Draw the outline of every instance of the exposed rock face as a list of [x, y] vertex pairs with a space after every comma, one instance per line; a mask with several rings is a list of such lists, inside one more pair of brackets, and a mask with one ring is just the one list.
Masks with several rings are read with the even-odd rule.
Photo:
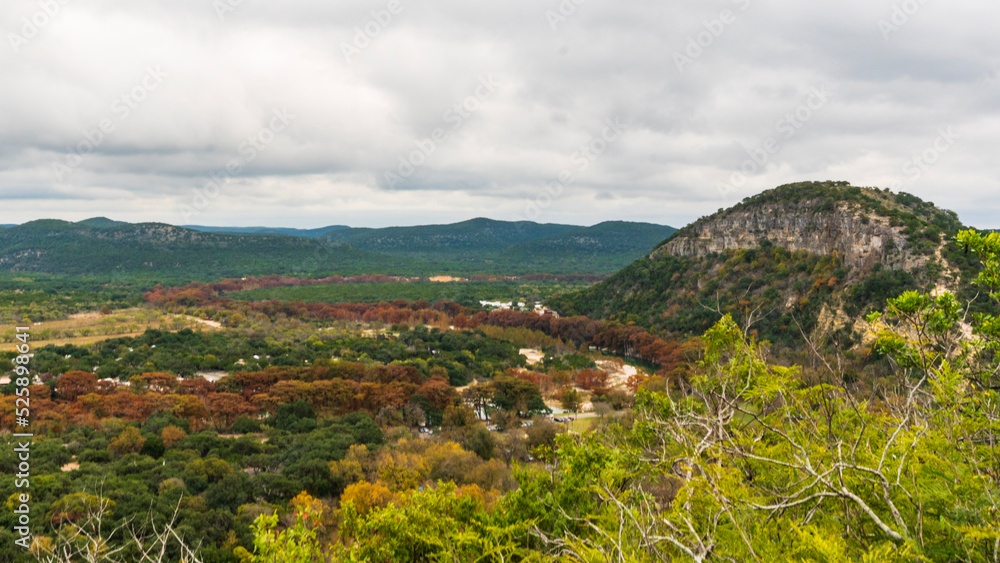
[[730, 249], [748, 249], [757, 247], [764, 239], [792, 251], [802, 250], [825, 255], [836, 253], [851, 270], [851, 276], [856, 277], [868, 272], [878, 263], [890, 268], [911, 268], [925, 263], [927, 258], [912, 256], [908, 250], [909, 244], [901, 229], [890, 226], [888, 220], [880, 216], [869, 217], [844, 204], [831, 210], [819, 212], [808, 201], [792, 204], [767, 204], [745, 209], [737, 209], [699, 221], [655, 251], [653, 256], [662, 252], [677, 256], [700, 257]]

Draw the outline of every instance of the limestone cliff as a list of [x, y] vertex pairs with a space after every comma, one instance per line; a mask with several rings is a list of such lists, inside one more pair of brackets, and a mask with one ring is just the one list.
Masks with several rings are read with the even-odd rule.
[[804, 183], [780, 187], [689, 225], [653, 252], [651, 259], [665, 252], [673, 256], [698, 258], [728, 250], [755, 248], [764, 241], [795, 251], [838, 256], [850, 270], [850, 280], [856, 280], [871, 272], [876, 263], [891, 269], [912, 269], [924, 266], [933, 255], [932, 242], [952, 226], [938, 223], [950, 223], [955, 216], [922, 202], [913, 210], [907, 197], [872, 188], [858, 188], [839, 183]]

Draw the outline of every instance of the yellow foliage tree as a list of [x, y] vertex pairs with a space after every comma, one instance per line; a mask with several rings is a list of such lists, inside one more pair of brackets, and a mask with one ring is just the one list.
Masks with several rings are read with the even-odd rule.
[[373, 464], [370, 453], [367, 449], [365, 445], [352, 445], [344, 459], [339, 461], [331, 461], [329, 465], [332, 477], [341, 479], [344, 485], [349, 485], [367, 479], [370, 475], [374, 476]]
[[146, 441], [142, 436], [140, 430], [134, 426], [129, 426], [118, 436], [112, 439], [108, 447], [111, 452], [120, 456], [141, 451]]
[[353, 504], [355, 510], [362, 515], [366, 515], [375, 509], [387, 506], [391, 501], [393, 497], [392, 493], [386, 486], [381, 483], [369, 483], [365, 481], [361, 481], [347, 487], [341, 497], [341, 502], [344, 506], [349, 503]]
[[414, 489], [427, 480], [429, 473], [427, 465], [421, 455], [406, 452], [384, 450], [378, 455], [377, 468], [378, 480], [383, 483], [391, 490], [396, 492]]
[[181, 428], [171, 425], [162, 429], [161, 434], [161, 439], [165, 448], [169, 448], [185, 437], [186, 433]]
[[307, 512], [318, 513], [323, 510], [323, 505], [322, 501], [313, 497], [303, 490], [302, 492], [293, 498], [290, 502], [290, 506], [293, 510], [294, 513], [299, 514]]

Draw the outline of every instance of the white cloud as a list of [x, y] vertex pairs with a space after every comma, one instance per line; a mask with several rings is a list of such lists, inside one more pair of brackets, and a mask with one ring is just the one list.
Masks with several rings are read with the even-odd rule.
[[[903, 185], [905, 190], [957, 211], [968, 224], [998, 227], [1000, 204], [996, 158], [1000, 43], [993, 28], [1000, 5], [984, 1], [927, 2], [885, 39], [879, 26], [903, 0], [806, 3], [783, 0], [717, 0], [707, 3], [587, 0], [553, 30], [545, 14], [560, 2], [529, 0], [479, 4], [449, 0], [427, 3], [399, 0], [402, 8], [350, 63], [342, 50], [389, 0], [256, 2], [245, 0], [221, 19], [209, 1], [139, 0], [125, 4], [69, 1], [14, 52], [9, 42], [40, 9], [35, 2], [6, 2], [0, 9], [0, 29], [9, 45], [0, 46], [0, 224], [44, 217], [75, 219], [104, 214], [122, 219], [180, 222], [179, 209], [263, 127], [274, 109], [284, 108], [298, 116], [197, 218], [199, 223], [316, 226], [329, 224], [378, 225], [457, 221], [476, 216], [514, 218], [568, 167], [577, 148], [600, 132], [607, 118], [628, 120], [629, 132], [576, 176], [536, 220], [581, 223], [623, 218], [680, 225], [752, 193], [789, 181], [842, 178], [861, 185]], [[812, 87], [829, 87], [832, 99], [733, 194], [719, 191], [754, 148], [774, 134], [777, 121], [800, 105]], [[389, 189], [383, 178], [414, 146], [442, 126], [451, 134], [404, 185]], [[949, 126], [962, 137], [920, 178], [907, 176], [903, 165]], [[114, 120], [115, 130], [61, 180], [51, 168], [104, 119]], [[471, 95], [485, 75], [494, 75], [502, 86], [453, 131], [445, 112]], [[673, 58], [727, 8], [736, 16], [680, 73]], [[120, 120], [114, 102], [140, 85], [149, 67], [159, 65], [170, 75]]]

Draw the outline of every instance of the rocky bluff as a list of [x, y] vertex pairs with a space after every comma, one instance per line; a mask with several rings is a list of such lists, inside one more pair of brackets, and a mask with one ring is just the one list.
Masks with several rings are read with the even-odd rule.
[[673, 256], [698, 258], [728, 250], [755, 248], [765, 241], [792, 251], [804, 251], [821, 255], [838, 255], [855, 279], [869, 273], [877, 263], [892, 269], [911, 269], [925, 265], [934, 252], [927, 252], [927, 244], [915, 248], [913, 238], [923, 234], [922, 227], [933, 223], [933, 214], [944, 214], [949, 221], [953, 215], [935, 208], [929, 209], [916, 228], [910, 219], [915, 216], [906, 194], [894, 194], [885, 190], [853, 187], [844, 182], [807, 183], [783, 186], [745, 200], [740, 204], [699, 220], [683, 229], [649, 255], [653, 259], [665, 253]]

